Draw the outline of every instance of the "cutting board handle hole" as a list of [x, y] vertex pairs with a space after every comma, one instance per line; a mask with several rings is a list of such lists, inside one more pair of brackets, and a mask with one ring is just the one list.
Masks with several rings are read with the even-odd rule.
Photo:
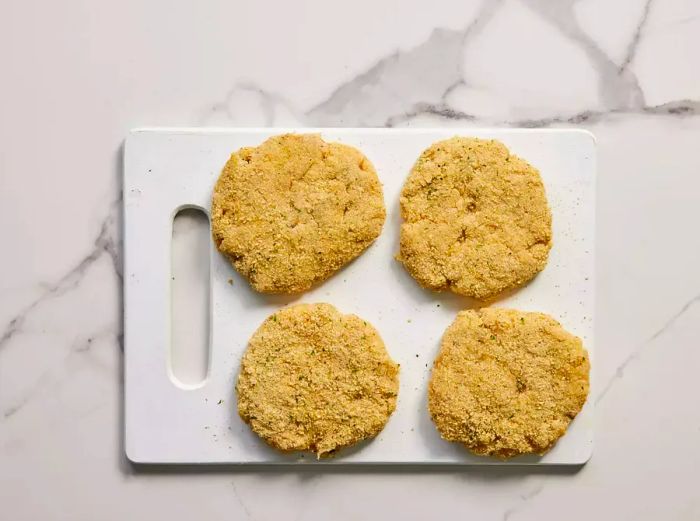
[[169, 372], [174, 384], [184, 389], [200, 388], [205, 382], [209, 371], [210, 355], [210, 245], [211, 237], [208, 217], [201, 209], [192, 207], [183, 207], [175, 213], [172, 226], [171, 259], [171, 318]]

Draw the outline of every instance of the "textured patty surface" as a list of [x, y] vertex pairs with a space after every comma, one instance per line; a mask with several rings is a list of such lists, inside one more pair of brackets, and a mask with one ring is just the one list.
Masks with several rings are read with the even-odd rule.
[[365, 156], [355, 148], [337, 143], [327, 143], [317, 134], [298, 135], [289, 134], [272, 137], [255, 148], [243, 148], [230, 156], [214, 188], [211, 213], [212, 235], [218, 248], [258, 292], [289, 293], [300, 292], [325, 279], [341, 267], [362, 253], [379, 235], [385, 218], [385, 210], [381, 186], [373, 166]]
[[435, 290], [449, 289], [456, 293], [485, 300], [505, 290], [525, 283], [545, 267], [551, 245], [551, 215], [539, 171], [512, 153], [499, 141], [456, 137], [444, 141], [436, 142], [421, 154], [404, 185], [400, 199], [402, 219], [399, 259], [414, 278], [424, 287]]
[[495, 308], [461, 311], [444, 335], [439, 354], [435, 361], [429, 386], [429, 412], [443, 439], [462, 443], [473, 453], [507, 458], [526, 453], [544, 454], [564, 434], [569, 424], [585, 403], [589, 389], [589, 359], [580, 339], [564, 330], [558, 322], [545, 314]]
[[381, 431], [396, 406], [398, 387], [398, 367], [389, 356], [377, 331], [367, 322], [354, 315], [342, 315], [330, 304], [300, 304], [280, 311], [269, 317], [252, 336], [242, 361], [237, 383], [238, 407], [240, 416], [262, 438], [272, 446], [285, 451], [313, 451], [320, 457], [328, 455], [341, 448], [375, 436]]

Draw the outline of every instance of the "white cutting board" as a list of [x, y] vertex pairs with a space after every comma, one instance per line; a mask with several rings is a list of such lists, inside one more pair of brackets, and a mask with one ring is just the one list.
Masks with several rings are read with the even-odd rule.
[[[441, 440], [428, 415], [426, 392], [430, 371], [442, 334], [461, 309], [475, 304], [472, 300], [446, 293], [436, 293], [422, 289], [395, 259], [399, 234], [399, 192], [417, 156], [434, 141], [458, 135], [498, 139], [541, 171], [553, 215], [554, 244], [547, 267], [533, 282], [500, 300], [494, 305], [548, 313], [560, 320], [565, 328], [583, 339], [594, 369], [594, 286], [595, 140], [589, 132], [575, 130], [447, 129], [137, 129], [126, 139], [124, 180], [125, 304], [125, 449], [130, 461], [142, 463], [299, 463], [316, 465], [370, 463], [503, 464], [498, 460], [470, 455], [462, 446]], [[325, 140], [342, 142], [359, 148], [373, 163], [383, 185], [387, 216], [382, 235], [363, 255], [318, 287], [296, 298], [257, 295], [211, 244], [211, 303], [210, 358], [207, 378], [200, 387], [186, 389], [175, 384], [169, 367], [170, 331], [171, 238], [173, 217], [179, 208], [190, 206], [209, 211], [212, 187], [231, 152], [245, 146], [256, 146], [273, 134], [292, 132], [320, 132]], [[318, 463], [310, 454], [281, 454], [265, 445], [237, 416], [234, 386], [240, 359], [250, 336], [267, 316], [286, 304], [300, 302], [329, 302], [342, 312], [357, 314], [377, 327], [392, 358], [401, 366], [397, 409], [377, 439]], [[543, 457], [527, 456], [512, 460], [506, 464], [583, 464], [592, 453], [593, 404], [590, 398], [561, 441]]]

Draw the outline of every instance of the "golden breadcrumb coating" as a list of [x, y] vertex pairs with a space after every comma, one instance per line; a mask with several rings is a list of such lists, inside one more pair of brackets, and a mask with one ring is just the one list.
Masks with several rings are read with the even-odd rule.
[[318, 134], [297, 135], [289, 134], [269, 138], [258, 147], [241, 149], [230, 156], [214, 188], [211, 212], [212, 235], [218, 248], [258, 292], [291, 293], [300, 292], [325, 279], [341, 267], [362, 253], [380, 234], [385, 217], [382, 189], [374, 168], [368, 159], [355, 148], [337, 143], [325, 143]]
[[512, 153], [499, 141], [457, 137], [434, 143], [424, 151], [415, 164], [403, 188], [400, 201], [402, 219], [399, 260], [422, 286], [438, 291], [449, 289], [456, 293], [486, 300], [505, 290], [524, 284], [545, 267], [551, 245], [551, 216], [539, 171]]
[[354, 315], [342, 315], [330, 304], [301, 304], [281, 310], [269, 317], [253, 335], [243, 358], [236, 388], [238, 396], [238, 410], [241, 417], [266, 442], [283, 451], [312, 451], [320, 457], [330, 455], [341, 448], [375, 436], [382, 430], [396, 406], [398, 387], [398, 367], [389, 356], [377, 331], [365, 321]]
[[475, 454], [506, 458], [529, 453], [544, 454], [564, 434], [569, 424], [585, 403], [589, 390], [589, 359], [580, 339], [565, 331], [560, 324], [548, 315], [507, 309], [486, 308], [460, 312], [443, 337], [440, 352], [434, 363], [429, 388], [429, 412], [443, 439], [462, 443]]

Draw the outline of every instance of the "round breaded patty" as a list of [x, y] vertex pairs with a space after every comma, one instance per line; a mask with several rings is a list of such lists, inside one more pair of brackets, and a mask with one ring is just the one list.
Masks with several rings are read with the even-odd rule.
[[389, 356], [378, 333], [370, 324], [354, 315], [344, 315], [328, 304], [300, 304], [280, 311], [269, 317], [252, 336], [242, 362], [236, 388], [238, 396], [238, 410], [241, 417], [262, 438], [272, 446], [285, 451], [312, 451], [320, 457], [330, 455], [341, 448], [375, 436], [381, 431], [395, 408], [398, 390], [398, 367]]
[[214, 188], [211, 212], [211, 222], [213, 237], [218, 248], [258, 292], [289, 293], [300, 292], [325, 279], [341, 267], [362, 253], [379, 235], [385, 218], [382, 189], [374, 168], [368, 159], [355, 148], [337, 143], [325, 143], [318, 134], [296, 135], [288, 134], [269, 138], [258, 147], [241, 149], [230, 156]]
[[463, 443], [472, 453], [506, 458], [529, 453], [544, 454], [564, 434], [569, 424], [585, 403], [589, 389], [589, 359], [580, 339], [564, 330], [560, 324], [548, 315], [507, 309], [485, 308], [460, 312], [443, 337], [440, 352], [434, 363], [429, 388], [429, 411], [438, 431], [445, 440]]
[[545, 267], [551, 245], [551, 216], [539, 172], [525, 161], [510, 153], [502, 143], [494, 140], [455, 137], [433, 144], [420, 155], [403, 187], [400, 200], [402, 219], [399, 260], [419, 283], [426, 288], [440, 291], [449, 289], [456, 293], [486, 300], [505, 290], [525, 283]]

